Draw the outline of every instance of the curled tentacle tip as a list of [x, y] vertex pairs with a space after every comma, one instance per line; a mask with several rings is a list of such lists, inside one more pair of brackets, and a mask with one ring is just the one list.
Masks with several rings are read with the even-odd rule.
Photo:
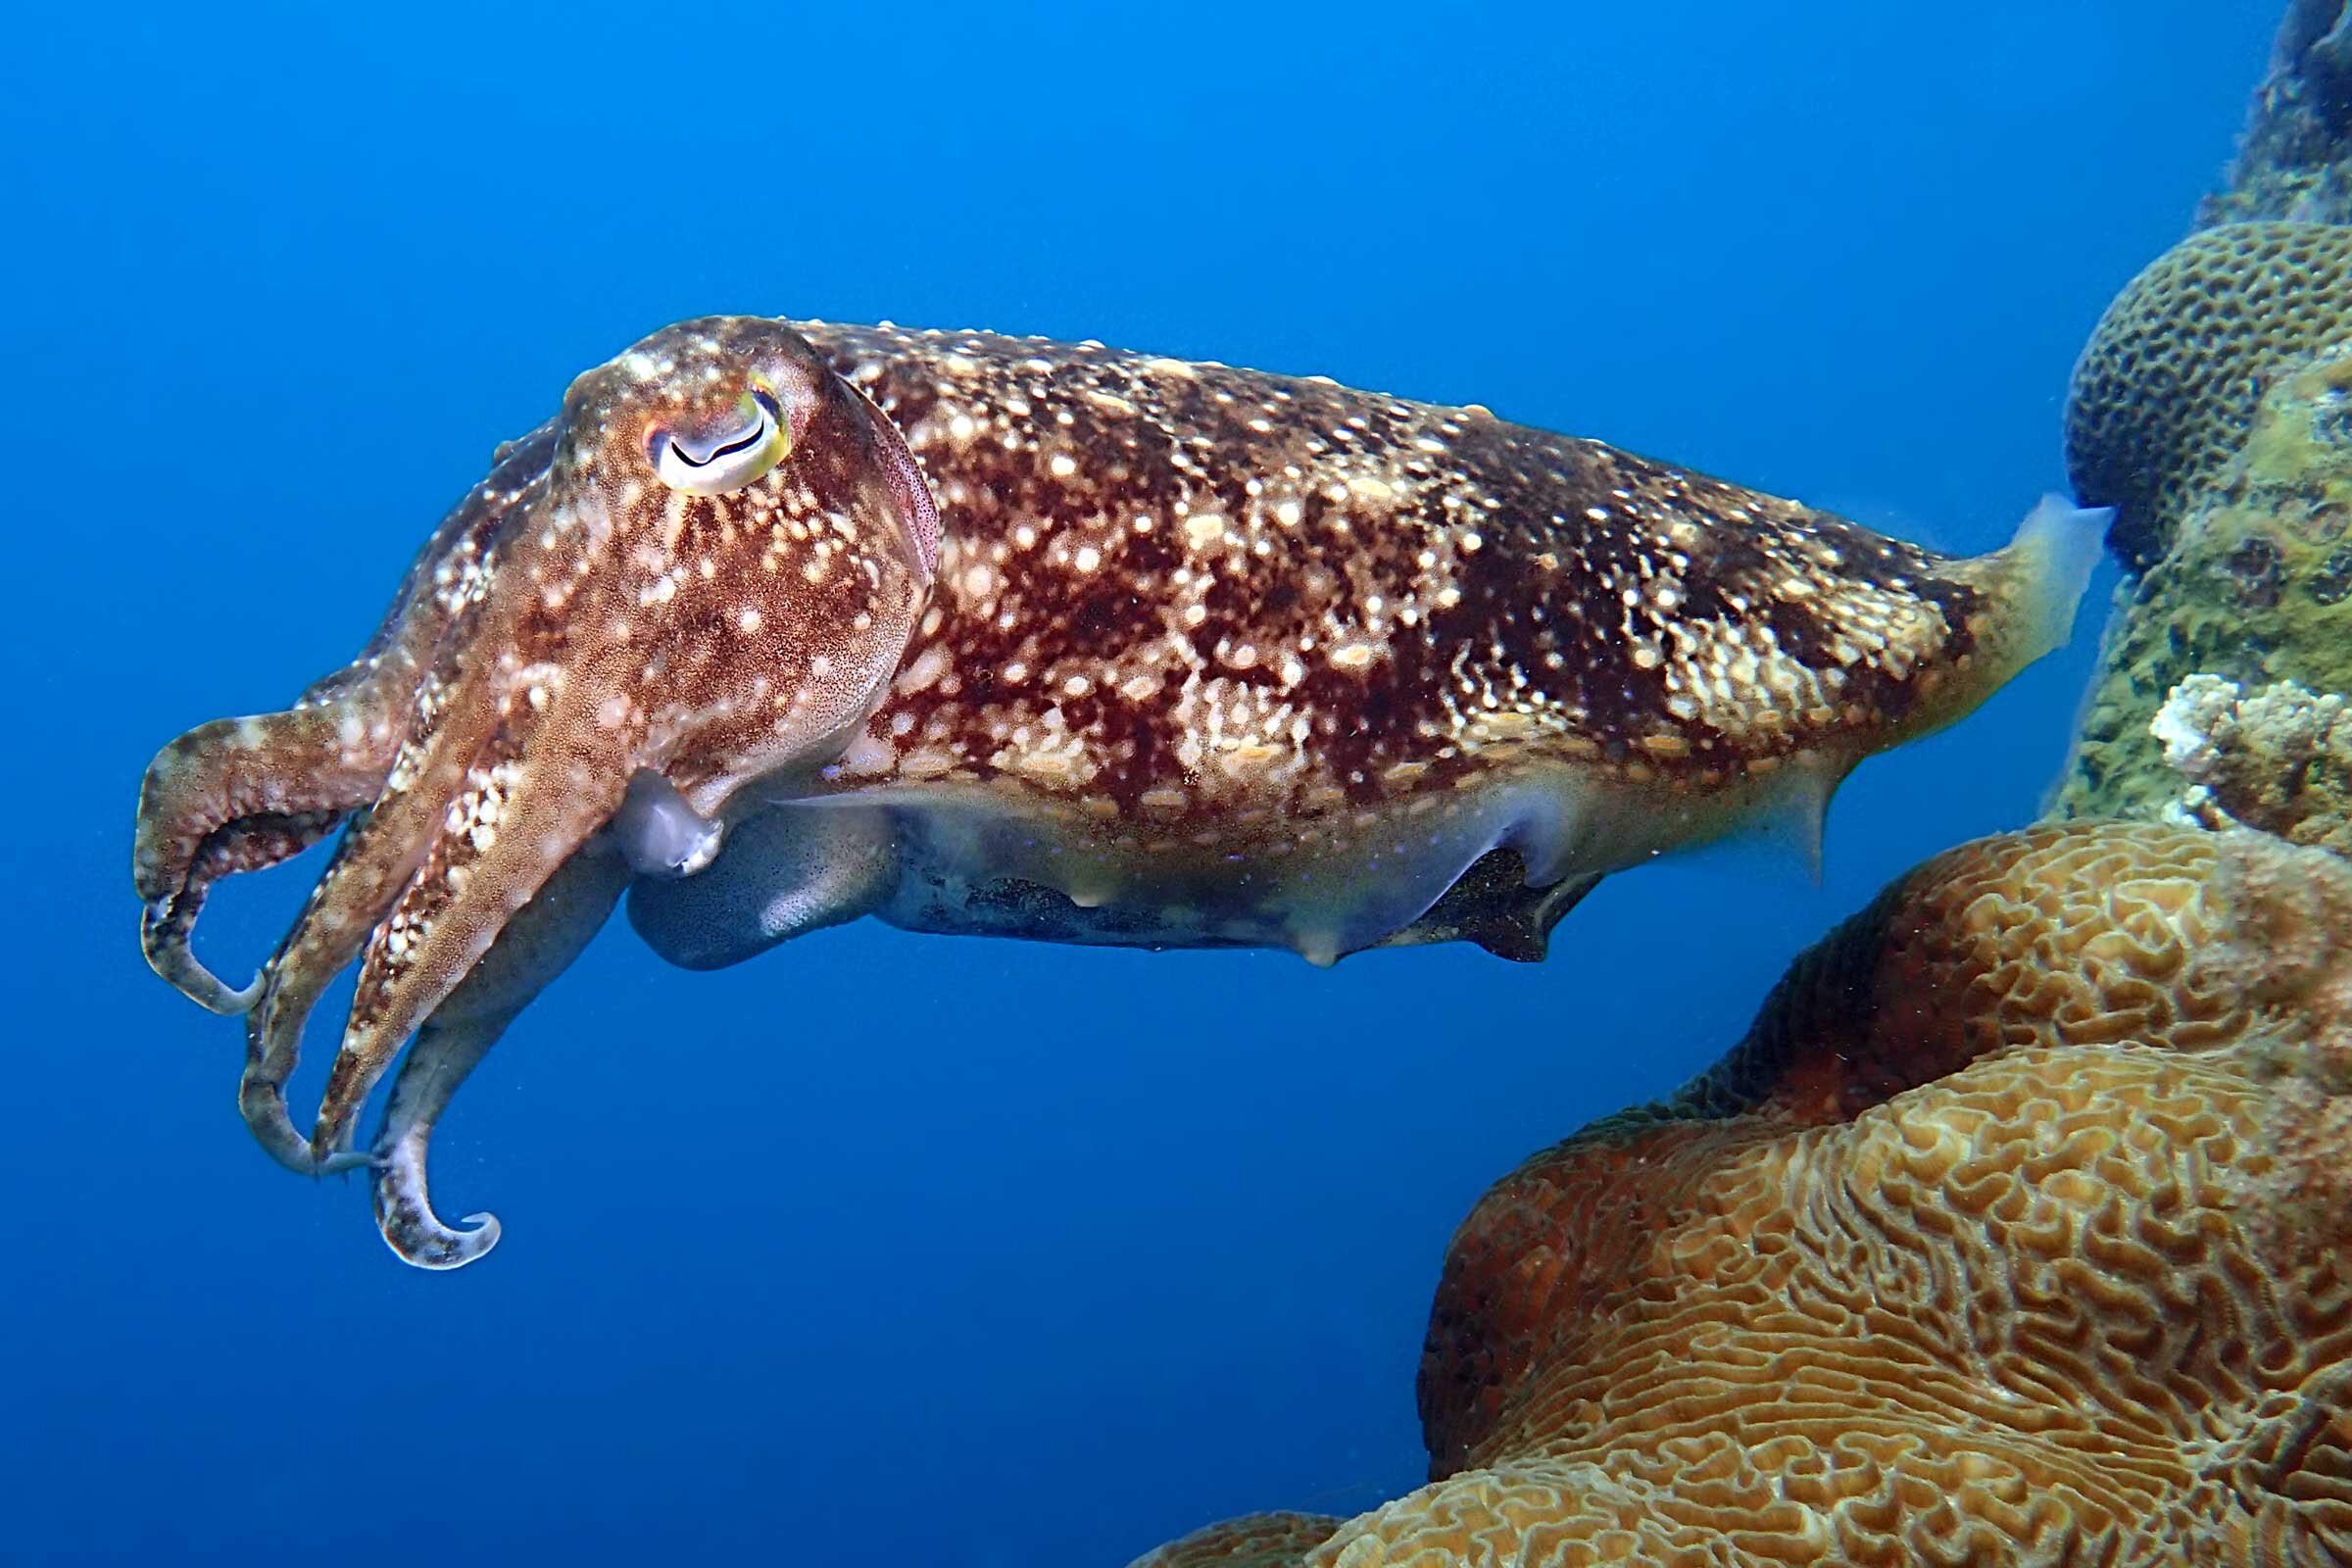
[[442, 1220], [432, 1206], [423, 1169], [423, 1135], [414, 1128], [380, 1143], [374, 1163], [373, 1203], [380, 1232], [388, 1247], [404, 1261], [421, 1269], [446, 1270], [461, 1267], [481, 1257], [496, 1246], [502, 1233], [499, 1220], [489, 1212], [468, 1213], [456, 1228]]
[[502, 1226], [494, 1213], [480, 1211], [466, 1215], [461, 1223], [466, 1229], [450, 1227], [428, 1212], [403, 1207], [389, 1209], [379, 1217], [379, 1227], [386, 1244], [403, 1261], [419, 1268], [442, 1271], [463, 1267], [488, 1253], [500, 1241]]
[[318, 1176], [336, 1175], [363, 1168], [371, 1169], [379, 1165], [376, 1156], [367, 1152], [355, 1151], [317, 1153], [315, 1169]]
[[219, 1015], [235, 1016], [248, 1012], [262, 995], [262, 980], [258, 975], [241, 988], [231, 988], [196, 957], [186, 943], [186, 932], [177, 925], [170, 910], [149, 909], [142, 919], [141, 949], [154, 972], [194, 1003]]

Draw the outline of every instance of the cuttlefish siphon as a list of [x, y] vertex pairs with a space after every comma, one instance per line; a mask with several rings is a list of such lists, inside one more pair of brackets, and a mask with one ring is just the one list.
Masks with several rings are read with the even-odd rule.
[[[511, 444], [428, 541], [369, 647], [283, 711], [203, 724], [162, 750], [144, 780], [134, 858], [147, 956], [168, 980], [249, 1030], [240, 1106], [263, 1146], [297, 1171], [369, 1167], [383, 1235], [413, 1264], [456, 1267], [496, 1243], [495, 1219], [445, 1225], [427, 1201], [426, 1140], [459, 1084], [514, 1016], [577, 954], [626, 890], [633, 925], [664, 957], [696, 969], [739, 962], [796, 935], [868, 914], [909, 930], [1166, 948], [1280, 946], [1321, 964], [1369, 947], [1462, 938], [1511, 958], [1540, 958], [1552, 923], [1602, 875], [1758, 820], [1812, 832], [1834, 788], [1863, 757], [1954, 719], [2066, 636], [2106, 518], [2046, 498], [2001, 552], [1951, 560], [1818, 511], [1588, 441], [1339, 386], [1077, 343], [713, 317], [668, 327], [575, 380], [553, 420]], [[190, 938], [212, 882], [279, 861], [349, 822], [304, 909], [251, 986], [233, 990], [196, 960]], [[314, 1128], [297, 1130], [283, 1096], [311, 1007], [354, 961], [358, 989]], [[414, 1035], [376, 1141], [360, 1151], [354, 1125], [372, 1088]]]

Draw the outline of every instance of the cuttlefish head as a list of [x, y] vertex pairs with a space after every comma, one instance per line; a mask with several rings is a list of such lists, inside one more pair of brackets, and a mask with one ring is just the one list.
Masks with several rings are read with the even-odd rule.
[[[480, 556], [451, 563], [437, 591], [450, 599], [450, 625], [423, 671], [379, 793], [349, 834], [257, 987], [241, 1104], [259, 1139], [285, 1163], [311, 1171], [352, 1163], [351, 1123], [392, 1055], [491, 956], [512, 924], [516, 935], [440, 1021], [512, 1011], [585, 939], [548, 937], [548, 917], [517, 922], [562, 867], [596, 856], [628, 872], [692, 870], [715, 851], [718, 808], [745, 782], [823, 765], [877, 701], [899, 662], [926, 595], [938, 544], [939, 518], [916, 464], [890, 420], [785, 324], [756, 318], [709, 318], [667, 327], [576, 380], [565, 395], [538, 496], [514, 510]], [[362, 965], [352, 1015], [312, 1135], [294, 1131], [282, 1096], [309, 1009], [330, 979], [357, 956]]]
[[899, 661], [930, 578], [940, 527], [926, 484], [893, 424], [786, 325], [760, 318], [711, 318], [673, 325], [576, 380], [567, 393], [540, 529], [549, 555], [532, 568], [533, 626], [559, 635], [567, 666], [612, 679], [599, 713], [610, 718], [617, 695], [643, 719], [637, 760], [708, 808], [736, 783], [816, 750], [865, 713]]

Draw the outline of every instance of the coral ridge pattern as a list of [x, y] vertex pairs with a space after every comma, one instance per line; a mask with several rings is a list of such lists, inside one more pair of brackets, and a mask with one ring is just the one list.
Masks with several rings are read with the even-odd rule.
[[[1609, 1118], [1531, 1159], [1480, 1200], [1447, 1251], [1419, 1381], [1433, 1484], [1259, 1562], [1330, 1568], [1507, 1564], [2332, 1564], [2352, 1560], [2352, 867], [2260, 834], [2145, 825], [2063, 823], [1981, 841], [1931, 859], [1799, 959], [1724, 1064], [1668, 1102]], [[1220, 1560], [1169, 1547], [1168, 1565]]]

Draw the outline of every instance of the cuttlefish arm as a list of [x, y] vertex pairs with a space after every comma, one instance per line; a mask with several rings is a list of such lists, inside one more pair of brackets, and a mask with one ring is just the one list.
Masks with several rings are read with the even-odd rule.
[[488, 951], [421, 1023], [392, 1088], [381, 1129], [371, 1151], [373, 1201], [380, 1231], [393, 1251], [415, 1266], [436, 1269], [458, 1268], [487, 1252], [499, 1241], [500, 1227], [494, 1215], [477, 1211], [454, 1227], [435, 1214], [428, 1190], [426, 1164], [431, 1134], [457, 1090], [519, 1012], [577, 956], [603, 923], [632, 872], [628, 859], [612, 845], [592, 844], [566, 861], [511, 920]]
[[[248, 1021], [248, 1060], [239, 1102], [256, 1136], [280, 1161], [307, 1171], [354, 1164], [352, 1122], [404, 1041], [419, 1038], [377, 1149], [387, 1239], [416, 1262], [465, 1250], [432, 1215], [421, 1181], [426, 1139], [449, 1094], [515, 1009], [587, 941], [628, 873], [710, 851], [703, 825], [743, 782], [829, 759], [895, 670], [929, 582], [939, 529], [928, 490], [895, 428], [785, 326], [750, 318], [709, 318], [668, 328], [575, 382], [565, 400], [543, 491], [499, 525], [410, 705], [404, 736], [368, 812], [353, 826], [265, 974]], [[333, 976], [358, 960], [357, 995], [313, 1130], [298, 1132], [283, 1101], [309, 1012]]]
[[212, 721], [179, 737], [156, 755], [143, 780], [133, 855], [134, 883], [142, 900], [141, 948], [158, 974], [211, 1011], [243, 1013], [260, 995], [259, 981], [234, 989], [215, 975], [192, 953], [193, 930], [212, 886], [224, 876], [272, 866], [314, 844], [376, 797], [403, 739], [419, 672], [429, 664], [490, 538], [509, 513], [537, 492], [554, 443], [552, 423], [501, 448], [491, 473], [451, 511], [416, 559], [373, 639], [349, 665], [313, 684], [284, 711]]

